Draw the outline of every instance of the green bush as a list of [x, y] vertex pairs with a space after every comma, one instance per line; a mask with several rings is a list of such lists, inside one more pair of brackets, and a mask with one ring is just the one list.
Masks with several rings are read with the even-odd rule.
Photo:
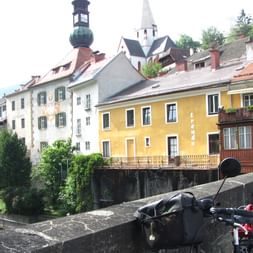
[[6, 208], [6, 212], [11, 214], [30, 215], [35, 215], [42, 214], [44, 210], [43, 194], [42, 192], [35, 189], [24, 187], [18, 187], [16, 188], [9, 188], [5, 190], [2, 194], [3, 201], [5, 202]]

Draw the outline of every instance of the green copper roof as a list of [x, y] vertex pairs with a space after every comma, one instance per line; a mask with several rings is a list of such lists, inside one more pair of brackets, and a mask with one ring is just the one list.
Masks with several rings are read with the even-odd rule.
[[69, 38], [71, 43], [74, 48], [80, 47], [84, 47], [89, 48], [92, 43], [94, 39], [92, 31], [87, 27], [83, 26], [77, 26], [79, 27], [75, 27], [73, 32], [70, 34], [70, 38]]

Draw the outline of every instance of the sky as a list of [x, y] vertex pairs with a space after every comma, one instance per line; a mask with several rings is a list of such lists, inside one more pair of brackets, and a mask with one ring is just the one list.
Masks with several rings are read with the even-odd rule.
[[[22, 0], [2, 1], [0, 3], [0, 88], [8, 87], [13, 85], [26, 83], [34, 75], [44, 75], [60, 61], [72, 48], [69, 42], [69, 35], [73, 29], [72, 20], [72, 14], [73, 8], [70, 0]], [[177, 41], [182, 33], [190, 36], [195, 40], [201, 40], [201, 32], [211, 26], [215, 27], [226, 35], [234, 24], [242, 9], [249, 15], [253, 16], [253, 7], [252, 0], [215, 0], [211, 1], [195, 0], [183, 0], [179, 1], [165, 0], [149, 0], [155, 22], [158, 27], [158, 36], [169, 35], [173, 41]], [[90, 27], [94, 34], [94, 41], [91, 47], [94, 51], [98, 50], [105, 53], [108, 56], [116, 55], [121, 36], [135, 39], [135, 30], [139, 28], [141, 22], [142, 4], [143, 0], [90, 0]]]

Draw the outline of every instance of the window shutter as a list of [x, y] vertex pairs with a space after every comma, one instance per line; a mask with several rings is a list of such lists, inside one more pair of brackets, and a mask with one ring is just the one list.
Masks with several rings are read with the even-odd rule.
[[38, 121], [38, 129], [41, 129], [41, 118], [39, 116]]
[[59, 88], [55, 89], [55, 101], [58, 102], [58, 89]]
[[55, 123], [56, 127], [59, 127], [59, 114], [56, 114], [55, 119]]
[[66, 126], [66, 113], [63, 113], [63, 125]]
[[65, 100], [66, 97], [65, 92], [65, 87], [62, 87], [63, 100]]
[[47, 95], [45, 91], [44, 93], [44, 104], [48, 103], [47, 102]]
[[37, 96], [37, 102], [40, 107], [40, 92]]

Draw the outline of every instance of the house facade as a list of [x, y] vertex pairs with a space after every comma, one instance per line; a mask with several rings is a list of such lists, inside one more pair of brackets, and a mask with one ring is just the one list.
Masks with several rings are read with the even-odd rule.
[[[239, 98], [234, 98], [234, 102], [228, 91], [233, 77], [238, 74], [247, 62], [245, 40], [240, 40], [217, 49], [199, 53], [189, 58], [189, 61], [180, 64], [180, 66], [166, 76], [151, 80], [147, 80], [135, 86], [120, 93], [99, 105], [100, 117], [100, 150], [106, 156], [126, 158], [139, 158], [152, 157], [155, 159], [160, 156], [166, 157], [168, 163], [179, 156], [186, 160], [188, 156], [207, 156], [209, 160], [218, 156], [220, 151], [220, 131], [217, 125], [219, 112], [222, 107], [229, 108], [235, 103], [239, 103]], [[234, 50], [235, 46], [238, 50]]]

